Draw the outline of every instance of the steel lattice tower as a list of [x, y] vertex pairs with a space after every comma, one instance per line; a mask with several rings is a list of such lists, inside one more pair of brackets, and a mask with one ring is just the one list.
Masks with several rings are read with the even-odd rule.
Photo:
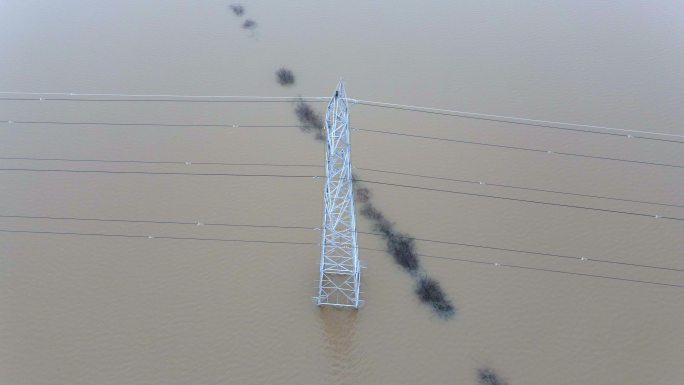
[[319, 284], [318, 296], [314, 298], [318, 305], [325, 305], [358, 308], [362, 302], [359, 297], [360, 277], [360, 265], [358, 253], [351, 166], [350, 139], [348, 120], [348, 103], [343, 82], [341, 79], [335, 92], [328, 105], [325, 124], [326, 132], [326, 179], [325, 184]]

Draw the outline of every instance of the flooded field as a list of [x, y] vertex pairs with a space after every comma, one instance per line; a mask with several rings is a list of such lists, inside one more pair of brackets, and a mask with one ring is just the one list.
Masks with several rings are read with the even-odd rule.
[[[673, 384], [684, 383], [684, 108], [684, 5], [674, 0], [652, 3], [503, 2], [313, 1], [127, 1], [106, 3], [72, 0], [56, 2], [1, 1], [0, 99], [0, 384], [481, 384], [486, 385]], [[355, 103], [350, 112], [356, 193], [364, 307], [356, 312], [317, 308], [311, 301], [317, 290], [323, 182], [325, 151], [321, 128], [326, 101], [342, 77], [351, 99], [589, 125], [580, 127], [539, 122], [529, 125], [460, 117], [441, 111], [420, 112]]]

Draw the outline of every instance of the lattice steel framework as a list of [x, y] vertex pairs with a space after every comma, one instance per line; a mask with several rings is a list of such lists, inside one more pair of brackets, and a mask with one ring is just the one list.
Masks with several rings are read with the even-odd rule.
[[326, 132], [326, 180], [325, 184], [319, 286], [318, 296], [314, 298], [318, 305], [325, 305], [358, 308], [362, 303], [359, 296], [361, 266], [358, 257], [357, 239], [351, 167], [350, 138], [348, 119], [348, 103], [343, 82], [341, 79], [335, 92], [328, 105], [325, 124]]

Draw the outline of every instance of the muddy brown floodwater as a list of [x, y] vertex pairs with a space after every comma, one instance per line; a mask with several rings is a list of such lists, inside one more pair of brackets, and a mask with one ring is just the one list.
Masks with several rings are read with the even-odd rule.
[[[484, 367], [510, 385], [643, 384], [684, 384], [684, 222], [673, 218], [684, 218], [684, 168], [559, 154], [565, 153], [684, 166], [684, 45], [684, 6], [679, 2], [638, 3], [518, 2], [356, 1], [240, 2], [245, 14], [238, 18], [224, 1], [67, 2], [2, 1], [0, 91], [201, 95], [330, 96], [341, 76], [350, 98], [667, 133], [671, 136], [582, 128], [620, 135], [593, 134], [351, 104], [353, 164], [360, 179], [393, 184], [368, 184], [374, 205], [391, 221], [396, 231], [412, 236], [422, 271], [437, 282], [457, 310], [450, 320], [437, 316], [416, 296], [416, 280], [383, 251], [361, 251], [364, 307], [356, 313], [317, 308], [311, 301], [317, 284], [323, 182], [309, 177], [323, 173], [324, 144], [299, 131], [294, 102], [228, 102], [224, 99], [192, 99], [184, 102], [132, 101], [128, 97], [1, 94], [0, 104], [0, 384], [478, 384]], [[361, 233], [360, 248], [385, 250], [386, 239]], [[273, 78], [281, 66], [292, 70], [297, 83], [283, 88]], [[358, 215], [359, 231], [376, 232], [368, 218]], [[233, 174], [282, 174], [308, 177], [240, 177]], [[441, 179], [382, 173], [369, 169], [433, 176]], [[313, 112], [323, 114], [326, 103], [308, 102]], [[258, 22], [256, 32], [241, 29], [247, 19]], [[473, 142], [543, 150], [538, 152], [478, 144]], [[423, 186], [434, 190], [420, 190], [392, 185]], [[565, 206], [543, 205], [519, 200], [557, 203]]]

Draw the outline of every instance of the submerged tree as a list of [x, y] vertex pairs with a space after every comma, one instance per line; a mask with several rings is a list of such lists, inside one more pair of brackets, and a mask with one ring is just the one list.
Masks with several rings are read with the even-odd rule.
[[508, 382], [500, 378], [496, 372], [492, 368], [487, 367], [478, 369], [478, 385], [508, 385]]
[[295, 83], [295, 78], [293, 73], [291, 70], [284, 68], [280, 68], [276, 73], [277, 80], [279, 84], [283, 86], [287, 86], [291, 85]]
[[416, 292], [420, 300], [424, 303], [430, 304], [439, 316], [445, 318], [449, 318], [453, 316], [455, 312], [455, 308], [442, 289], [440, 284], [434, 279], [426, 276], [422, 276], [418, 280]]
[[257, 24], [254, 20], [250, 19], [248, 19], [242, 24], [242, 28], [252, 30], [256, 28]]
[[243, 6], [239, 4], [231, 4], [229, 7], [230, 10], [237, 16], [241, 16], [244, 14], [245, 10]]

